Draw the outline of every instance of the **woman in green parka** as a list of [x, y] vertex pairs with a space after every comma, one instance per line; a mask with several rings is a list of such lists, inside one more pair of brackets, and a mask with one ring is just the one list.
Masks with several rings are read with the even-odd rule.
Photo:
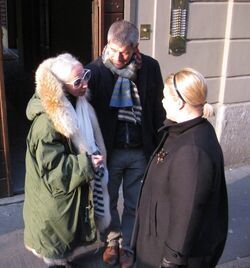
[[[48, 59], [41, 63], [36, 72], [36, 91], [29, 103], [27, 109], [27, 117], [33, 121], [27, 137], [25, 190], [25, 197], [23, 213], [25, 227], [24, 232], [24, 241], [26, 248], [32, 251], [37, 256], [42, 258], [49, 267], [68, 267], [68, 256], [79, 246], [86, 245], [95, 241], [96, 237], [96, 230], [93, 200], [93, 179], [100, 166], [105, 167], [106, 153], [101, 133], [92, 107], [86, 102], [86, 111], [89, 120], [87, 125], [83, 125], [87, 128], [87, 136], [94, 137], [94, 144], [98, 150], [98, 154], [94, 154], [90, 149], [89, 139], [85, 140], [80, 128], [82, 123], [76, 111], [79, 104], [78, 98], [83, 100], [86, 92], [90, 71], [83, 68], [82, 64], [70, 54], [62, 54], [57, 57]], [[108, 226], [110, 219], [108, 204], [108, 197], [104, 187], [104, 204], [105, 214], [99, 229], [104, 229]]]

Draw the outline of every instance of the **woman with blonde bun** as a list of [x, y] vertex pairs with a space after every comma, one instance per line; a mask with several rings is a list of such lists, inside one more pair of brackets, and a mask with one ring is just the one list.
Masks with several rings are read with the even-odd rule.
[[204, 77], [194, 69], [186, 68], [167, 77], [165, 82], [163, 104], [167, 114], [167, 119], [161, 130], [164, 132], [163, 138], [158, 147], [153, 154], [145, 174], [139, 199], [133, 237], [132, 245], [136, 250], [136, 260], [137, 268], [167, 267], [172, 268], [184, 267], [191, 268], [210, 268], [215, 267], [223, 251], [227, 235], [228, 223], [228, 205], [224, 169], [223, 155], [213, 127], [206, 118], [213, 115], [213, 107], [207, 103], [207, 87]]

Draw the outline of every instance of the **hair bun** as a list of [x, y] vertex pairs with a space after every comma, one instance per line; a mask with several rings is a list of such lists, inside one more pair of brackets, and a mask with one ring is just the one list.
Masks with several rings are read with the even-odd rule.
[[205, 101], [205, 103], [203, 105], [203, 118], [208, 118], [212, 116], [214, 116], [214, 110], [212, 105], [207, 103], [207, 101]]

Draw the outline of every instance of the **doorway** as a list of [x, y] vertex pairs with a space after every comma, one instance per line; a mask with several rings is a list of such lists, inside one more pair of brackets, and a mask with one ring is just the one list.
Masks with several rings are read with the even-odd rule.
[[11, 167], [12, 189], [14, 194], [22, 193], [24, 189], [25, 163], [26, 138], [31, 122], [28, 121], [25, 114], [26, 107], [29, 100], [33, 94], [35, 89], [34, 77], [37, 66], [46, 58], [55, 56], [61, 53], [68, 52], [74, 55], [84, 64], [92, 60], [92, 22], [91, 20], [92, 0], [76, 0], [72, 1], [62, 0], [27, 0], [23, 1], [7, 0], [8, 34], [8, 44], [3, 50], [3, 65], [5, 89], [9, 138], [10, 160]]

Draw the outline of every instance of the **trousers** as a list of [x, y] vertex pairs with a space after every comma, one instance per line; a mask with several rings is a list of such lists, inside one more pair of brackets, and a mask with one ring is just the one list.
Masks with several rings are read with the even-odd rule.
[[[135, 217], [135, 213], [137, 201], [147, 163], [145, 155], [142, 148], [127, 148], [125, 149], [115, 149], [112, 153], [111, 158], [108, 165], [109, 175], [108, 189], [110, 197], [110, 201], [111, 223], [108, 231], [107, 238], [108, 246], [116, 246], [119, 240], [119, 246], [129, 251], [133, 251], [130, 248], [130, 244], [133, 228]], [[119, 195], [119, 190], [122, 184], [123, 200], [123, 209], [121, 219], [117, 207]]]

